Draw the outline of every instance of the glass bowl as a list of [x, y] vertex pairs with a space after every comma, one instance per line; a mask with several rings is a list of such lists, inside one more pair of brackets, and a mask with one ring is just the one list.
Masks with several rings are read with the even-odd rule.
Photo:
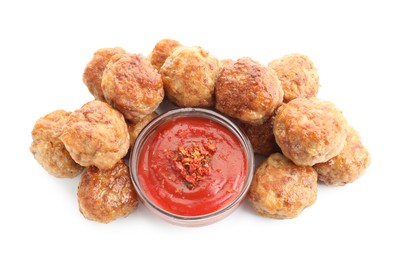
[[[234, 211], [238, 207], [245, 197], [251, 183], [253, 177], [254, 165], [254, 155], [252, 147], [247, 137], [236, 124], [226, 117], [212, 110], [199, 108], [179, 108], [167, 112], [152, 120], [139, 134], [132, 148], [130, 155], [129, 165], [132, 181], [141, 201], [149, 210], [170, 223], [185, 226], [201, 226], [211, 224], [224, 218]], [[163, 194], [161, 184], [150, 186], [144, 180], [159, 173], [150, 173], [148, 169], [155, 165], [149, 163], [148, 156], [155, 156], [173, 158], [181, 158], [183, 154], [175, 155], [172, 154], [177, 152], [170, 152], [172, 155], [167, 155], [169, 150], [162, 150], [158, 153], [153, 149], [147, 147], [157, 140], [165, 137], [166, 125], [176, 126], [175, 122], [184, 122], [192, 120], [200, 120], [204, 119], [212, 124], [214, 123], [229, 135], [235, 138], [236, 142], [240, 147], [244, 165], [240, 166], [240, 175], [240, 181], [234, 181], [237, 183], [242, 182], [237, 190], [233, 189], [226, 190], [234, 195], [226, 193], [226, 196], [231, 196], [220, 207], [205, 213], [194, 214], [186, 213], [183, 214], [165, 206], [158, 202], [152, 194], [156, 190], [160, 190]], [[182, 169], [183, 175], [179, 175], [177, 171], [165, 173], [165, 178], [176, 180], [185, 184], [188, 186], [181, 188], [190, 192], [197, 183], [193, 180], [193, 184], [186, 182], [190, 180]], [[197, 172], [198, 182], [202, 182], [212, 189], [218, 189], [214, 181], [206, 183], [208, 176], [200, 176]], [[233, 159], [229, 160], [226, 155], [224, 166], [229, 167], [233, 167], [228, 165], [240, 164], [241, 162]], [[216, 197], [223, 192], [219, 191], [203, 199], [212, 199], [212, 195]], [[226, 150], [222, 142], [220, 148], [221, 151], [217, 157], [221, 157], [222, 151]], [[170, 161], [170, 169], [177, 169], [173, 164], [174, 161]], [[191, 207], [191, 201], [187, 201], [187, 207]], [[204, 139], [207, 139], [208, 134], [204, 132]], [[201, 140], [202, 144], [207, 144], [208, 141]], [[172, 194], [166, 196], [173, 197], [178, 194]], [[179, 198], [179, 203], [183, 200], [185, 198]], [[216, 175], [221, 172], [219, 169], [218, 173], [211, 173]], [[207, 164], [208, 161], [206, 161], [201, 164]], [[173, 142], [168, 139], [172, 146]], [[205, 159], [210, 161], [215, 159]], [[177, 188], [175, 192], [180, 192]], [[166, 138], [163, 142], [167, 143]], [[191, 147], [186, 149], [195, 149]], [[179, 151], [180, 147], [175, 150]], [[201, 211], [202, 207], [197, 210]], [[221, 138], [219, 140], [225, 140]]]

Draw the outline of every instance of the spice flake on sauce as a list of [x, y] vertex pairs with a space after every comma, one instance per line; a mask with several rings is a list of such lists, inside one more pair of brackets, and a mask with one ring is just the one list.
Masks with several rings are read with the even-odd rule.
[[172, 159], [174, 167], [178, 170], [180, 174], [184, 179], [185, 185], [189, 188], [193, 188], [199, 184], [197, 183], [206, 176], [210, 176], [211, 172], [210, 160], [216, 151], [216, 145], [212, 143], [206, 142], [194, 142], [189, 146], [179, 145]]

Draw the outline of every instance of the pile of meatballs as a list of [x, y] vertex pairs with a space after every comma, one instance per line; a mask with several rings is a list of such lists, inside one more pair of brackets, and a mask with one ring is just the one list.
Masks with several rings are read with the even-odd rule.
[[30, 149], [35, 158], [49, 174], [61, 178], [72, 178], [81, 175], [77, 194], [79, 209], [85, 218], [106, 224], [137, 209], [138, 199], [131, 180], [126, 159], [130, 148], [145, 125], [158, 115], [156, 111], [165, 97], [178, 107], [205, 107], [216, 110], [230, 118], [239, 125], [249, 138], [255, 153], [262, 155], [266, 158], [257, 168], [248, 194], [249, 201], [260, 215], [278, 219], [295, 218], [306, 208], [314, 203], [317, 197], [318, 181], [327, 185], [343, 185], [353, 182], [363, 174], [370, 162], [370, 157], [356, 130], [350, 126], [340, 110], [333, 103], [317, 98], [319, 79], [316, 68], [310, 59], [302, 54], [291, 54], [272, 61], [267, 66], [247, 57], [236, 60], [220, 60], [199, 46], [187, 47], [174, 40], [165, 39], [158, 42], [147, 57], [140, 54], [132, 54], [121, 48], [109, 48], [99, 49], [84, 69], [83, 80], [94, 99], [73, 112], [58, 110], [50, 113], [36, 121], [32, 131], [32, 143]]

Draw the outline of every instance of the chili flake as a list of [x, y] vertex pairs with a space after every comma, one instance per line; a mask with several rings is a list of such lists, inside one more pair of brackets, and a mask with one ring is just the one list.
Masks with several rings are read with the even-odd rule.
[[191, 189], [198, 185], [199, 181], [205, 177], [211, 174], [210, 160], [216, 151], [216, 145], [212, 143], [206, 142], [194, 142], [189, 146], [179, 145], [172, 158], [174, 167], [179, 173], [182, 176], [187, 187]]

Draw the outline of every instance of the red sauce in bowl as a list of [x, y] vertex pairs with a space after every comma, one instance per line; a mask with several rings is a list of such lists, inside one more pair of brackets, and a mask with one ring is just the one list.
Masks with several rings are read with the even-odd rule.
[[198, 216], [208, 214], [222, 209], [239, 196], [248, 178], [247, 161], [243, 147], [236, 135], [224, 126], [213, 120], [201, 117], [176, 117], [162, 124], [146, 139], [141, 148], [137, 165], [137, 176], [142, 190], [153, 203], [164, 210], [176, 215], [187, 216]]

